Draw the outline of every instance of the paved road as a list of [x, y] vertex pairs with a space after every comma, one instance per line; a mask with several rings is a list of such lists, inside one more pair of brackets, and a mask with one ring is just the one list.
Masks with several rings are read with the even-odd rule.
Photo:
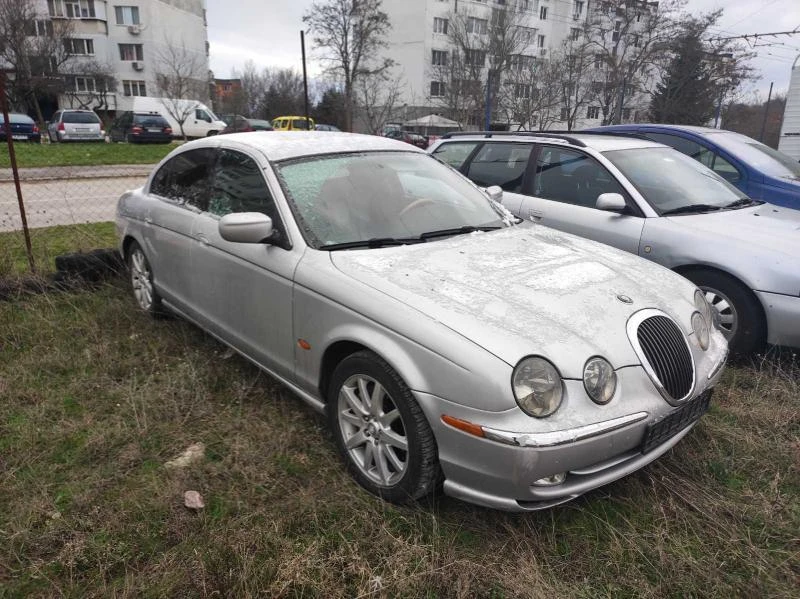
[[[151, 172], [155, 165], [149, 164], [147, 165], [106, 165], [84, 166], [62, 166], [27, 168], [19, 169], [21, 181], [36, 181], [60, 179], [92, 178], [127, 177], [145, 177]], [[0, 171], [0, 182], [13, 181], [12, 169], [3, 167]]]
[[[58, 225], [110, 221], [114, 220], [116, 202], [124, 191], [138, 187], [145, 183], [149, 170], [140, 176], [134, 176], [57, 180], [27, 181], [22, 183], [22, 190], [28, 224], [32, 228]], [[21, 230], [21, 222], [15, 188], [13, 182], [0, 181], [0, 231]]]

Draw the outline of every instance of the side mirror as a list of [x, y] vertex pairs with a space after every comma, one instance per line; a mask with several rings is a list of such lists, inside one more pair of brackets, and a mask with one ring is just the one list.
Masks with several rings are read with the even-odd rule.
[[627, 207], [624, 197], [618, 193], [603, 193], [598, 196], [596, 203], [596, 208], [605, 211], [621, 213], [625, 211]]
[[274, 231], [271, 218], [261, 213], [251, 212], [234, 213], [223, 216], [219, 222], [218, 229], [221, 237], [227, 241], [238, 243], [269, 243]]
[[485, 190], [490, 199], [498, 203], [502, 203], [503, 196], [503, 192], [502, 187], [495, 185], [489, 187]]

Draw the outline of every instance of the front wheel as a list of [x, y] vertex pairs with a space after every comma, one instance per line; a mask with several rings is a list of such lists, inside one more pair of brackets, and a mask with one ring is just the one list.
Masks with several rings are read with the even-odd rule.
[[708, 302], [717, 313], [721, 331], [728, 341], [731, 354], [743, 356], [753, 353], [761, 348], [766, 339], [766, 326], [762, 309], [758, 301], [748, 289], [737, 280], [726, 274], [709, 270], [694, 270], [684, 275], [702, 290]]
[[153, 274], [149, 262], [140, 245], [134, 241], [131, 245], [128, 252], [128, 263], [133, 293], [139, 307], [152, 315], [157, 315], [161, 313], [161, 299], [156, 290], [153, 281]]
[[348, 469], [360, 485], [372, 493], [390, 502], [400, 504], [409, 503], [432, 493], [436, 488], [440, 475], [435, 439], [425, 416], [408, 387], [394, 370], [380, 357], [369, 351], [360, 351], [344, 359], [334, 371], [328, 394], [328, 420], [338, 449], [345, 461]]

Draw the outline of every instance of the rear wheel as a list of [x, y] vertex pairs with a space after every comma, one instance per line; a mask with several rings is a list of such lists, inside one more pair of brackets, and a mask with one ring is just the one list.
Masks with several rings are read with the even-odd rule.
[[761, 349], [766, 339], [766, 324], [761, 306], [751, 291], [736, 279], [726, 274], [712, 270], [698, 269], [683, 274], [704, 292], [707, 300], [716, 311], [719, 318], [720, 329], [727, 339], [732, 354], [743, 356]]
[[412, 502], [432, 493], [436, 488], [440, 475], [435, 439], [425, 416], [410, 390], [399, 376], [383, 359], [369, 351], [360, 351], [344, 359], [333, 373], [328, 395], [328, 420], [338, 449], [351, 473], [360, 485], [372, 493], [388, 501], [401, 504]]
[[135, 300], [141, 309], [153, 315], [157, 315], [161, 313], [161, 299], [156, 290], [153, 281], [153, 274], [149, 262], [140, 245], [136, 241], [132, 242], [128, 252], [128, 263], [133, 293]]

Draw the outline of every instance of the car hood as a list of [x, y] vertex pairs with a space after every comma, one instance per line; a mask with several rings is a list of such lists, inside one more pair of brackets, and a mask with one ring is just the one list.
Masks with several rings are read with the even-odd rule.
[[590, 356], [603, 355], [617, 368], [640, 363], [626, 334], [626, 322], [632, 313], [648, 307], [656, 307], [675, 317], [680, 327], [687, 331], [693, 304], [693, 285], [669, 270], [613, 248], [528, 222], [504, 230], [463, 235], [428, 243], [380, 249], [331, 252], [332, 262], [342, 273], [409, 306], [476, 343], [512, 366], [525, 356], [535, 354], [545, 356], [555, 364], [565, 378], [582, 378], [583, 365]]
[[800, 254], [800, 211], [765, 203], [761, 205], [747, 208], [693, 215], [667, 217], [671, 222], [683, 227], [690, 227], [709, 236], [731, 240], [746, 247], [748, 252], [752, 254], [755, 249], [760, 248], [769, 251], [771, 258], [780, 253], [794, 262]]

